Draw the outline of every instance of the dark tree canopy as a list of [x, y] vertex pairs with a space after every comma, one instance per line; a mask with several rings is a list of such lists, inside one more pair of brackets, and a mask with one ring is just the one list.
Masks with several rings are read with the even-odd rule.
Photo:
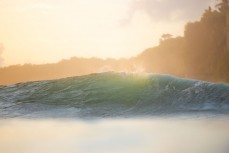
[[216, 6], [220, 12], [224, 13], [228, 11], [229, 5], [229, 0], [218, 0], [219, 2]]

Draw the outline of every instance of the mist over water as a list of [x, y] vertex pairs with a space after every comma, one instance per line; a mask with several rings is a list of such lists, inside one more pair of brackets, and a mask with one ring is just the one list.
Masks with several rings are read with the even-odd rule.
[[228, 153], [229, 149], [229, 122], [227, 118], [209, 119], [190, 119], [164, 118], [153, 118], [149, 119], [128, 119], [84, 120], [14, 120], [0, 120], [0, 151], [6, 153], [16, 153], [20, 152], [27, 153], [48, 153], [52, 152], [59, 153], [76, 153], [137, 153], [141, 152], [148, 153], [216, 153]]

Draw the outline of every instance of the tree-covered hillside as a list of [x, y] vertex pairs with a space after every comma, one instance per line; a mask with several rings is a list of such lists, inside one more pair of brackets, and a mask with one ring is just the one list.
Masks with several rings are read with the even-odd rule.
[[205, 10], [200, 20], [195, 22], [190, 22], [186, 25], [183, 37], [172, 38], [170, 37], [161, 39], [159, 46], [152, 48], [148, 49], [136, 58], [144, 65], [146, 71], [149, 72], [167, 73], [176, 75], [180, 76], [211, 81], [220, 81], [229, 82], [229, 50], [227, 47], [227, 41], [229, 41], [227, 37], [227, 31], [229, 28], [226, 23], [228, 14], [228, 0], [223, 0], [218, 4], [216, 9], [209, 8]]

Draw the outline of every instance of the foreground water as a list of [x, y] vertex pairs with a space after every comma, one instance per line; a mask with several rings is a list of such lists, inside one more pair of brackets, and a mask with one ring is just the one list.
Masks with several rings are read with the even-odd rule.
[[21, 120], [17, 119], [0, 121], [0, 151], [3, 153], [65, 153], [142, 153], [229, 153], [229, 121], [226, 117], [210, 119], [204, 118], [193, 119], [189, 118], [171, 118], [137, 119], [114, 119], [92, 120], [39, 120]]

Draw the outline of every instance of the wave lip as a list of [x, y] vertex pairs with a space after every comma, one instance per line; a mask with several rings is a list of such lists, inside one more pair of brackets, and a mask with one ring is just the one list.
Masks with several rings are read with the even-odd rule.
[[194, 80], [183, 79], [168, 75], [154, 74], [138, 74], [116, 73], [108, 72], [110, 73], [90, 74], [92, 75], [74, 77], [57, 80], [22, 83], [9, 86], [0, 86], [0, 117], [34, 117], [38, 116], [51, 117], [55, 116], [60, 117], [96, 117], [115, 116], [150, 115], [161, 113], [194, 112], [202, 112], [206, 111], [215, 112], [221, 112], [225, 113], [229, 112], [229, 84], [217, 84]]

